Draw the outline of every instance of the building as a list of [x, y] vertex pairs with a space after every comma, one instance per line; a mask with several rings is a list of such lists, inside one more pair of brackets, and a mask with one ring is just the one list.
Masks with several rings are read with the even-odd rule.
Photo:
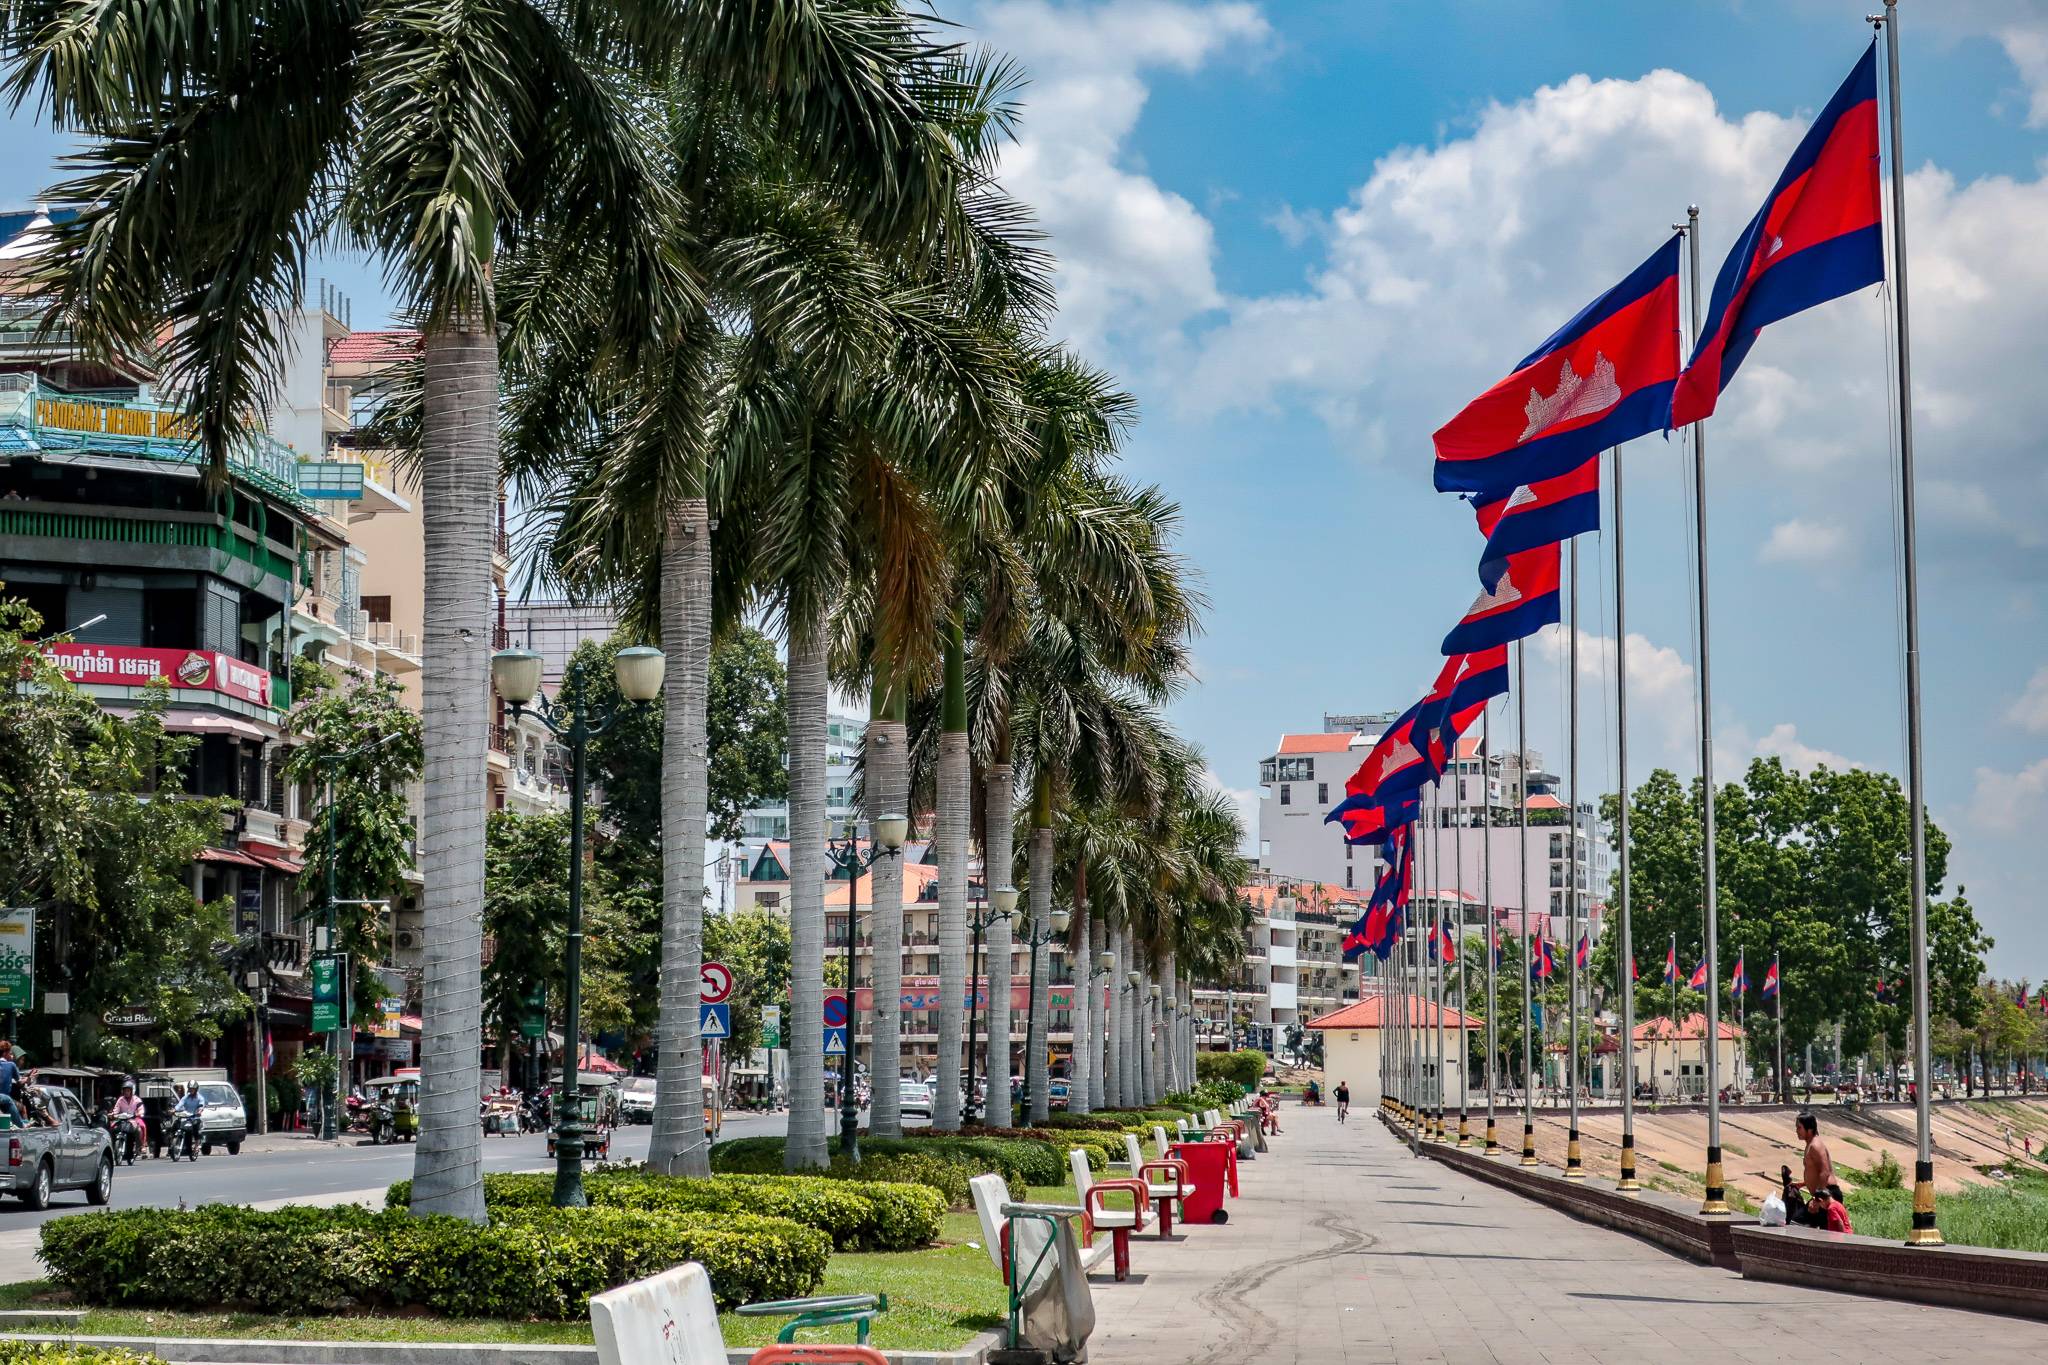
[[[1381, 1055], [1386, 1031], [1389, 999], [1374, 991], [1351, 1005], [1309, 1020], [1304, 1027], [1322, 1034], [1324, 1045], [1323, 1076], [1327, 1090], [1342, 1082], [1349, 1087], [1353, 1108], [1376, 1106], [1381, 1098]], [[1485, 1023], [1448, 1007], [1441, 1012], [1446, 1037], [1443, 1094], [1454, 1106], [1467, 1047], [1454, 1046], [1455, 1030], [1481, 1031]], [[1433, 1049], [1422, 1062], [1425, 1083], [1433, 1083], [1437, 1074]], [[1433, 1029], [1438, 1016], [1433, 1004], [1422, 1002], [1421, 1023]]]
[[543, 660], [542, 687], [550, 693], [560, 686], [566, 674], [568, 662], [578, 647], [587, 642], [602, 644], [611, 639], [619, 627], [619, 612], [608, 606], [575, 603], [558, 599], [520, 599], [509, 604], [506, 613], [507, 627], [514, 643], [540, 653]]
[[[826, 829], [821, 833], [829, 837], [841, 835], [848, 820], [861, 824], [855, 773], [867, 722], [867, 718], [832, 710], [827, 719]], [[742, 841], [750, 845], [758, 841], [785, 841], [791, 836], [787, 800], [752, 808], [742, 814]]]
[[[1633, 1066], [1638, 1085], [1651, 1085], [1657, 1098], [1703, 1100], [1706, 1092], [1706, 1023], [1704, 1013], [1693, 1013], [1675, 1024], [1669, 1016], [1659, 1016], [1637, 1023], [1633, 1033]], [[1738, 1086], [1746, 1040], [1745, 1031], [1725, 1018], [1717, 1021], [1716, 1066], [1724, 1086]]]

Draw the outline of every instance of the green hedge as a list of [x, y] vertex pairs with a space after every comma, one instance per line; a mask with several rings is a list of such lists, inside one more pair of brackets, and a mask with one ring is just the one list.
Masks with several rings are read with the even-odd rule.
[[[1065, 1151], [1045, 1142], [937, 1135], [896, 1138], [861, 1137], [862, 1165], [848, 1168], [836, 1158], [831, 1170], [812, 1173], [841, 1178], [868, 1179], [868, 1164], [878, 1158], [921, 1157], [944, 1161], [972, 1176], [987, 1173], [1003, 1175], [1015, 1198], [1024, 1198], [1027, 1185], [1056, 1185], [1066, 1182]], [[784, 1138], [768, 1136], [736, 1139], [714, 1145], [709, 1158], [715, 1172], [771, 1174], [783, 1171]]]
[[1269, 1059], [1264, 1052], [1252, 1049], [1233, 1052], [1198, 1052], [1196, 1059], [1196, 1075], [1198, 1082], [1233, 1082], [1243, 1087], [1255, 1087], [1264, 1075]]
[[1048, 1116], [1042, 1126], [1046, 1129], [1121, 1132], [1123, 1124], [1115, 1117], [1099, 1113], [1081, 1115], [1066, 1113], [1053, 1113]]
[[[669, 1177], [631, 1168], [615, 1167], [586, 1174], [584, 1192], [592, 1206], [677, 1214], [748, 1213], [786, 1219], [827, 1233], [839, 1251], [900, 1251], [935, 1244], [948, 1203], [940, 1193], [921, 1184], [778, 1175], [721, 1175], [703, 1179]], [[483, 1177], [487, 1206], [493, 1210], [542, 1210], [551, 1207], [554, 1175], [495, 1173]], [[387, 1191], [386, 1206], [403, 1209], [410, 1201], [411, 1181], [398, 1181]]]
[[820, 1282], [831, 1250], [828, 1235], [785, 1219], [733, 1214], [681, 1214], [614, 1208], [495, 1211], [487, 1225], [350, 1206], [260, 1211], [214, 1204], [187, 1212], [149, 1208], [77, 1215], [42, 1224], [40, 1256], [55, 1283], [90, 1305], [207, 1309], [241, 1305], [267, 1312], [422, 1308], [443, 1316], [569, 1320], [585, 1316], [589, 1296], [692, 1260], [705, 1265], [721, 1307], [810, 1294]]
[[104, 1349], [87, 1346], [16, 1342], [0, 1340], [0, 1365], [166, 1365], [159, 1357], [117, 1349]]

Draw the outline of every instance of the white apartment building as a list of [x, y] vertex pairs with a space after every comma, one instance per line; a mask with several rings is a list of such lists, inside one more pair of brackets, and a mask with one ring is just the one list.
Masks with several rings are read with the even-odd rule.
[[[861, 814], [856, 797], [855, 766], [859, 757], [867, 721], [865, 717], [834, 710], [827, 717], [826, 833], [837, 836], [849, 818], [858, 820]], [[787, 840], [790, 836], [788, 804], [786, 800], [749, 809], [742, 816], [742, 838], [747, 844]]]

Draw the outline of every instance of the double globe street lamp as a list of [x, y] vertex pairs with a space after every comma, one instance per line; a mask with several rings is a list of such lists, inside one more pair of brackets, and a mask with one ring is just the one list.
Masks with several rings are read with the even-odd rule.
[[828, 856], [833, 872], [845, 874], [849, 882], [845, 966], [845, 987], [847, 1007], [846, 1046], [840, 1089], [840, 1151], [851, 1163], [859, 1160], [857, 1137], [859, 1108], [854, 1078], [857, 1029], [855, 978], [859, 884], [862, 875], [878, 858], [899, 856], [908, 833], [909, 819], [901, 814], [884, 814], [874, 819], [874, 845], [864, 851], [860, 846], [854, 821], [847, 819], [842, 837], [828, 842]]
[[492, 684], [516, 721], [529, 709], [568, 749], [571, 760], [571, 819], [567, 934], [562, 1101], [558, 1111], [555, 1147], [557, 1165], [553, 1201], [556, 1207], [583, 1207], [587, 1202], [582, 1185], [584, 1134], [579, 1075], [580, 1027], [580, 964], [583, 933], [582, 896], [583, 879], [587, 748], [590, 740], [606, 732], [626, 708], [642, 709], [661, 694], [666, 656], [650, 646], [633, 646], [618, 651], [613, 661], [614, 676], [624, 707], [590, 705], [584, 687], [583, 661], [572, 661], [565, 681], [572, 703], [539, 695], [544, 658], [533, 650], [520, 648], [497, 651], [491, 658]]

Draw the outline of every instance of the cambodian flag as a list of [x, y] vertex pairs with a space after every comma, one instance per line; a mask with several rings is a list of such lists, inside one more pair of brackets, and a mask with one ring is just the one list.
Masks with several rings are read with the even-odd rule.
[[1425, 703], [1419, 702], [1407, 710], [1380, 738], [1346, 784], [1347, 796], [1363, 797], [1370, 801], [1386, 803], [1413, 793], [1431, 778], [1421, 739], [1417, 731], [1417, 720]]
[[1775, 954], [1773, 961], [1768, 969], [1762, 985], [1761, 993], [1764, 1000], [1771, 1000], [1777, 997], [1780, 987], [1779, 961]]
[[1360, 796], [1348, 796], [1326, 815], [1325, 823], [1342, 823], [1346, 842], [1355, 845], [1383, 844], [1395, 829], [1411, 823], [1419, 817], [1420, 797], [1416, 795], [1382, 804]]
[[1674, 941], [1668, 951], [1664, 977], [1664, 983], [1668, 985], [1674, 985], [1678, 982], [1680, 974], [1679, 963], [1676, 954]]
[[1561, 621], [1561, 547], [1554, 543], [1509, 555], [1497, 578], [1473, 602], [1457, 626], [1446, 635], [1440, 650], [1447, 656], [1504, 646]]
[[1600, 457], [1596, 454], [1573, 470], [1555, 478], [1480, 495], [1472, 501], [1480, 532], [1487, 538], [1478, 569], [1481, 585], [1496, 581], [1510, 554], [1559, 542], [1582, 533], [1598, 530], [1600, 505], [1599, 481]]
[[1574, 956], [1574, 965], [1583, 970], [1589, 965], [1590, 955], [1590, 943], [1587, 935], [1583, 930], [1576, 946]]
[[1746, 975], [1744, 959], [1742, 955], [1738, 955], [1738, 959], [1735, 965], [1730, 984], [1730, 991], [1732, 996], [1740, 996], [1746, 992]]
[[1601, 295], [1515, 367], [1514, 371], [1472, 402], [1434, 435], [1436, 489], [1449, 492], [1497, 492], [1566, 475], [1606, 448], [1662, 428], [1679, 371], [1678, 240], [1676, 234], [1628, 277]]
[[274, 1039], [266, 1028], [264, 1035], [264, 1069], [266, 1073], [274, 1069], [275, 1065]]
[[1458, 960], [1458, 943], [1456, 931], [1446, 927], [1439, 921], [1437, 931], [1437, 945], [1440, 957], [1444, 963], [1451, 964]]
[[1708, 983], [1708, 971], [1706, 961], [1702, 960], [1692, 974], [1687, 984], [1689, 989], [1696, 990], [1705, 990]]
[[1356, 937], [1359, 950], [1369, 950], [1384, 961], [1401, 934], [1403, 909], [1407, 903], [1412, 867], [1412, 844], [1407, 825], [1393, 832], [1388, 845], [1388, 867], [1376, 885], [1364, 913], [1344, 943], [1347, 954], [1354, 956], [1352, 939]]
[[1489, 938], [1493, 964], [1496, 969], [1503, 965], [1504, 955], [1504, 945], [1498, 927], [1490, 928]]
[[1554, 956], [1550, 945], [1539, 930], [1535, 936], [1530, 958], [1530, 974], [1532, 980], [1547, 980], [1554, 975], [1556, 968]]
[[1674, 391], [1670, 426], [1680, 426], [1708, 417], [1764, 326], [1884, 279], [1875, 52], [1874, 41], [1808, 131], [1765, 202], [1737, 240], [1719, 272], [1697, 346]]
[[1631, 958], [1629, 964], [1629, 978], [1631, 983], [1639, 982], [1639, 967], [1635, 959]]

